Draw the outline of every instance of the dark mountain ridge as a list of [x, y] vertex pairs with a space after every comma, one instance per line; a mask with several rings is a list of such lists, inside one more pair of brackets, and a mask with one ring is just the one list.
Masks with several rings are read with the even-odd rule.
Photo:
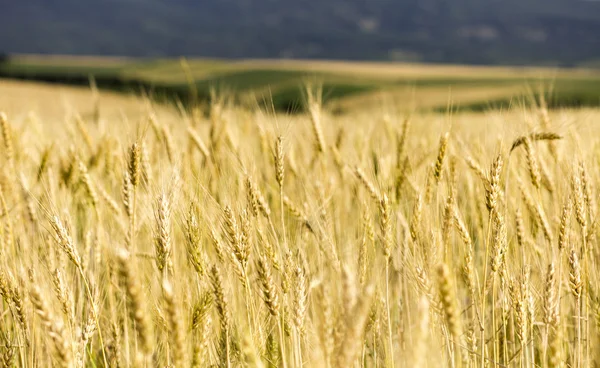
[[0, 51], [8, 53], [43, 53], [140, 56], [149, 57], [182, 55], [233, 58], [310, 58], [417, 61], [486, 64], [532, 64], [573, 65], [600, 61], [600, 2], [576, 0], [259, 0], [110, 0], [99, 1], [79, 0], [29, 0], [15, 2], [3, 1], [0, 17]]

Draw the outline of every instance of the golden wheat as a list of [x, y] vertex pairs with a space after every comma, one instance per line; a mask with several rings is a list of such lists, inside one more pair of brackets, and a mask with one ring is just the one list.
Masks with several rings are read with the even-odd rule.
[[[408, 117], [375, 109], [335, 115], [324, 105], [317, 89], [307, 95], [307, 114], [285, 116], [247, 108], [214, 94], [211, 105], [176, 109], [142, 99], [139, 110], [122, 119], [118, 132], [101, 109], [97, 125], [84, 108], [57, 116], [39, 110], [45, 124], [29, 124], [28, 111], [0, 113], [0, 297], [0, 364], [29, 368], [36, 366], [315, 367], [509, 367], [592, 366], [600, 364], [597, 339], [600, 289], [598, 266], [598, 209], [597, 110], [549, 110], [543, 107], [451, 115], [452, 127], [434, 125], [440, 115], [414, 112]], [[535, 133], [518, 134], [524, 121], [534, 121], [529, 129]]]

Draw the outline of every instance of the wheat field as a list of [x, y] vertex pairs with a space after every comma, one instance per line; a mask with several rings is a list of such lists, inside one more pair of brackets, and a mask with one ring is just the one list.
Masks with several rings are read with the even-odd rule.
[[142, 99], [128, 100], [126, 110], [115, 100], [99, 104], [97, 93], [77, 101], [44, 94], [39, 104], [1, 99], [0, 113], [0, 361], [4, 367], [575, 367], [596, 367], [600, 361], [600, 274], [597, 269], [600, 171], [598, 109], [548, 111], [542, 101], [510, 110], [459, 114], [407, 113], [400, 102], [334, 116], [321, 106], [318, 91], [308, 90], [306, 114], [291, 116], [237, 107], [218, 97], [207, 109], [171, 109]]

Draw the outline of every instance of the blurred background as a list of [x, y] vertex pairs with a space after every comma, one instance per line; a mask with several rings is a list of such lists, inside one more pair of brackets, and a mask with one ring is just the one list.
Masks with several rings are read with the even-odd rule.
[[187, 55], [192, 56], [236, 58], [302, 58], [417, 61], [488, 64], [529, 64], [574, 65], [597, 64], [600, 60], [600, 2], [579, 0], [222, 0], [106, 0], [100, 1], [78, 0], [29, 0], [25, 1], [4, 1], [0, 15], [0, 48], [9, 53], [37, 53], [105, 55], [156, 57]]
[[[505, 87], [525, 78], [543, 78], [544, 88], [564, 92], [569, 96], [550, 98], [550, 103], [597, 105], [595, 68], [600, 66], [600, 2], [587, 0], [246, 0], [103, 0], [29, 0], [25, 1], [3, 1], [0, 17], [0, 77], [88, 85], [91, 75], [99, 87], [119, 90], [137, 88], [152, 89], [152, 94], [174, 96], [182, 100], [209, 98], [209, 88], [219, 87], [260, 96], [266, 88], [275, 107], [290, 111], [297, 110], [299, 80], [307, 76], [316, 77], [325, 84], [325, 99], [336, 100], [340, 97], [402, 86], [419, 87], [471, 85]], [[503, 69], [500, 76], [471, 67], [473, 73], [424, 69], [405, 71], [407, 63], [547, 67], [543, 70]], [[560, 77], [564, 68], [589, 71], [582, 77]], [[387, 64], [325, 63], [307, 61], [320, 60], [388, 62]], [[491, 101], [506, 102], [506, 93], [491, 93], [483, 107]], [[196, 91], [190, 95], [189, 84], [194, 84]], [[384, 67], [388, 70], [383, 75], [375, 71]]]

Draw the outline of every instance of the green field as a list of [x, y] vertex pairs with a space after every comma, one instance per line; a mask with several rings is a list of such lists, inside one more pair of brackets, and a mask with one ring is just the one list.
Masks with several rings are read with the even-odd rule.
[[323, 102], [341, 111], [376, 96], [386, 95], [393, 99], [407, 99], [406, 91], [417, 91], [420, 97], [414, 102], [415, 107], [438, 110], [447, 108], [447, 97], [430, 100], [429, 96], [444, 94], [453, 96], [453, 105], [458, 109], [479, 110], [494, 106], [508, 106], [510, 102], [543, 91], [552, 107], [595, 106], [600, 105], [600, 72], [590, 69], [561, 69], [539, 68], [482, 67], [380, 63], [357, 63], [305, 61], [245, 60], [237, 61], [209, 59], [177, 60], [173, 59], [131, 59], [127, 58], [16, 56], [0, 65], [0, 76], [8, 78], [28, 79], [68, 84], [89, 85], [92, 75], [99, 88], [130, 92], [147, 92], [157, 99], [208, 102], [212, 90], [231, 97], [240, 103], [266, 105], [280, 111], [297, 112], [302, 109], [304, 87], [308, 82], [323, 85]]

